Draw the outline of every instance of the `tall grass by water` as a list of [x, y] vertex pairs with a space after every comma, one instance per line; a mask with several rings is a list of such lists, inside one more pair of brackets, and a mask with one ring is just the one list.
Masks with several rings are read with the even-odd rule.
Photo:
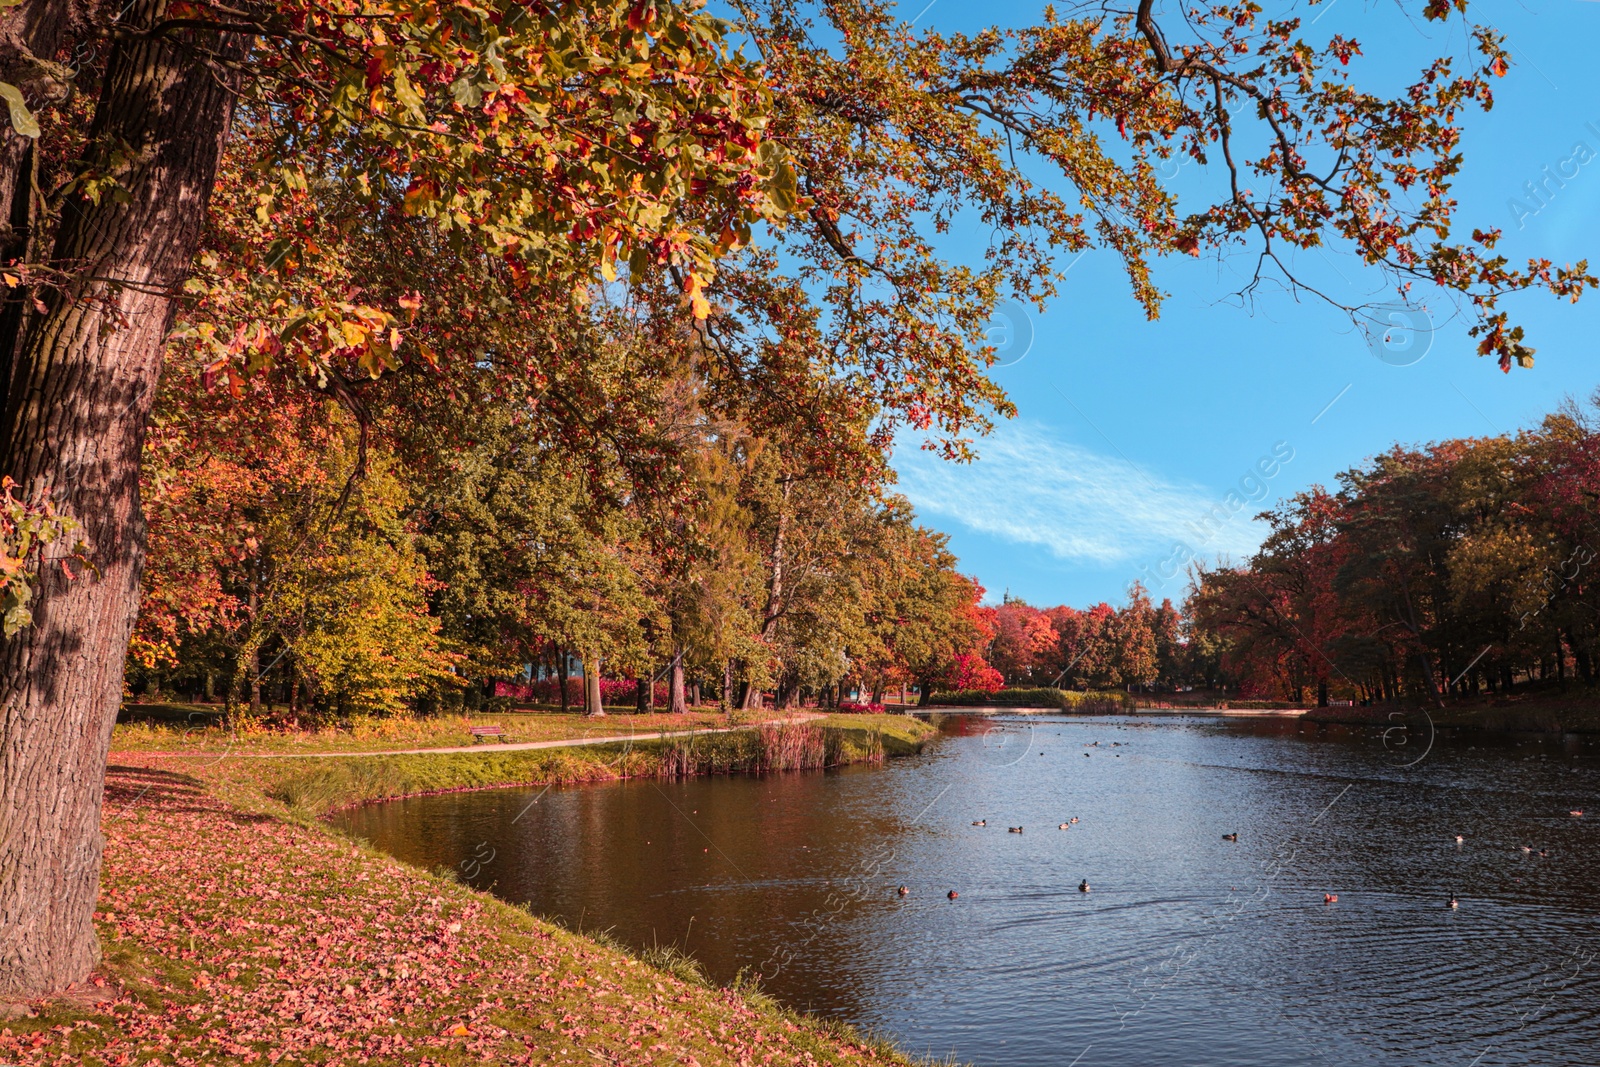
[[796, 770], [816, 770], [848, 763], [881, 762], [886, 750], [882, 730], [843, 729], [811, 722], [764, 724], [758, 730], [663, 739], [658, 773], [662, 777], [684, 777], [701, 774], [756, 773]]

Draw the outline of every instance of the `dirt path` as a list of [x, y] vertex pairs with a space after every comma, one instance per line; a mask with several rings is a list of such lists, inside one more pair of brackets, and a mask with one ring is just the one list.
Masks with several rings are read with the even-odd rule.
[[650, 740], [691, 736], [699, 734], [732, 732], [769, 725], [793, 724], [826, 717], [823, 713], [803, 712], [791, 716], [731, 727], [704, 728], [667, 732], [616, 734], [539, 741], [498, 743], [493, 741], [446, 747], [348, 751], [286, 752], [264, 753], [234, 752], [230, 747], [222, 750], [183, 751], [138, 750], [112, 753], [111, 757], [179, 757], [184, 758], [231, 755], [243, 758], [333, 758], [425, 754], [447, 754], [489, 751], [516, 751], [614, 743], [621, 741]]

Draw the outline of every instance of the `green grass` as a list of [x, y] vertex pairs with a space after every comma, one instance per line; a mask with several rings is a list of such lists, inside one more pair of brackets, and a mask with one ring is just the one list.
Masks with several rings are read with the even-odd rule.
[[[503, 786], [561, 784], [660, 775], [666, 746], [693, 747], [691, 765], [697, 773], [742, 773], [760, 766], [759, 736], [754, 729], [664, 741], [659, 738], [622, 743], [566, 748], [508, 751], [489, 746], [467, 753], [411, 754], [338, 758], [264, 760], [238, 759], [219, 761], [206, 775], [225, 780], [218, 785], [251, 788], [305, 816], [317, 816], [340, 807], [394, 797]], [[822, 730], [828, 737], [827, 765], [842, 765], [916, 753], [938, 731], [911, 716], [831, 715], [802, 725]]]
[[225, 725], [215, 706], [169, 704], [165, 705], [126, 705], [123, 711], [142, 715], [152, 711], [153, 719], [118, 724], [114, 730], [112, 748], [117, 753], [142, 751], [272, 753], [361, 751], [392, 748], [452, 747], [475, 743], [468, 731], [470, 726], [499, 725], [505, 732], [505, 742], [530, 742], [606, 736], [624, 736], [733, 725], [740, 721], [712, 709], [696, 709], [682, 715], [659, 713], [643, 717], [616, 710], [596, 719], [576, 713], [505, 711], [467, 715], [356, 717], [342, 723], [310, 729], [286, 730], [243, 724]]

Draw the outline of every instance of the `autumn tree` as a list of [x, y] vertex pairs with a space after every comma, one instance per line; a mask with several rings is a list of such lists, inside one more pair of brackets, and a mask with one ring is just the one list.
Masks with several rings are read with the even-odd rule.
[[[0, 967], [0, 990], [19, 995], [82, 980], [93, 963], [100, 785], [144, 560], [138, 465], [166, 339], [192, 266], [189, 346], [209, 356], [202, 380], [240, 391], [247, 377], [278, 367], [340, 402], [366, 434], [373, 406], [358, 383], [487, 365], [531, 401], [552, 382], [550, 430], [578, 442], [605, 431], [573, 397], [618, 397], [618, 379], [582, 375], [583, 359], [545, 360], [614, 284], [648, 297], [652, 319], [692, 323], [714, 397], [748, 412], [753, 433], [805, 426], [791, 438], [808, 463], [828, 465], [835, 421], [870, 428], [880, 446], [910, 423], [953, 456], [1008, 403], [987, 377], [983, 326], [1001, 294], [1044, 300], [1059, 277], [1058, 257], [1098, 242], [1118, 252], [1138, 300], [1156, 313], [1151, 257], [1246, 246], [1295, 285], [1280, 250], [1342, 242], [1401, 284], [1435, 284], [1472, 307], [1481, 350], [1509, 368], [1532, 354], [1495, 302], [1507, 290], [1537, 286], [1571, 297], [1591, 283], [1585, 268], [1513, 267], [1492, 253], [1497, 232], [1450, 241], [1461, 118], [1511, 60], [1494, 31], [1469, 27], [1481, 69], [1436, 60], [1392, 100], [1359, 91], [1346, 68], [1361, 51], [1354, 40], [1304, 41], [1299, 20], [1228, 4], [1188, 16], [1175, 40], [1148, 0], [1131, 13], [1088, 15], [970, 36], [912, 32], [886, 5], [856, 1], [813, 8], [776, 1], [739, 13], [764, 67], [730, 50], [722, 23], [682, 5], [394, 4], [138, 0], [123, 9], [23, 0], [0, 13], [0, 72], [22, 97], [0, 151], [8, 265], [0, 340], [7, 362], [0, 468], [35, 514], [50, 506], [82, 525], [86, 566], [38, 569], [32, 622], [0, 648], [0, 713], [12, 742], [1, 764], [0, 928], [15, 950]], [[1176, 152], [1218, 166], [1215, 202], [1181, 213], [1152, 165]], [[937, 235], [965, 214], [997, 236], [981, 266], [947, 263], [934, 252]], [[106, 61], [70, 79], [53, 63], [70, 39], [105, 46]], [[409, 281], [420, 269], [448, 282], [450, 300], [434, 304]], [[1065, 184], [1034, 182], [1023, 170], [1043, 165]], [[209, 211], [221, 166], [224, 213]], [[763, 632], [784, 594], [769, 588]]]

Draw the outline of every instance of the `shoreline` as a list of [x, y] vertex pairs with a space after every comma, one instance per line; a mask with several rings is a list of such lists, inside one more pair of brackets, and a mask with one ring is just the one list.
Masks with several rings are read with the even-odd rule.
[[1127, 711], [1076, 712], [1066, 709], [1046, 707], [980, 706], [931, 706], [915, 710], [914, 716], [925, 719], [932, 715], [964, 714], [985, 717], [1005, 715], [1059, 715], [1067, 717], [1138, 717], [1279, 718], [1320, 725], [1391, 728], [1401, 722], [1426, 718], [1436, 729], [1499, 735], [1530, 734], [1545, 736], [1600, 735], [1600, 703], [1529, 699], [1525, 705], [1520, 702], [1494, 705], [1451, 705], [1441, 709], [1416, 706], [1378, 705], [1359, 707], [1260, 709], [1209, 708], [1138, 708]]
[[[279, 760], [232, 761], [190, 757], [187, 766], [157, 753], [124, 753], [109, 771], [103, 825], [108, 845], [96, 920], [105, 956], [91, 986], [30, 1004], [0, 1032], [0, 1060], [29, 1067], [206, 1061], [242, 1064], [527, 1065], [585, 1061], [699, 1063], [707, 1067], [754, 1063], [912, 1066], [921, 1061], [851, 1028], [783, 1008], [747, 982], [717, 988], [679, 958], [647, 961], [615, 945], [573, 932], [442, 874], [403, 864], [326, 824], [322, 802], [365, 803], [419, 793], [368, 794], [373, 769], [416, 773], [418, 763], [453, 764], [444, 774], [474, 773], [480, 781], [451, 788], [500, 788], [615, 779], [605, 772], [662, 768], [670, 753], [706, 758], [695, 773], [720, 773], [720, 759], [754, 751], [759, 727], [745, 727], [740, 742], [719, 734], [702, 751], [673, 739], [656, 739], [654, 754], [634, 745], [612, 766], [601, 749], [416, 754], [316, 761], [316, 773], [359, 767], [361, 774], [321, 782], [354, 788], [347, 794], [285, 790], [298, 768]], [[911, 755], [936, 734], [934, 728], [898, 717], [837, 715], [828, 725], [835, 765]]]
[[1136, 708], [1131, 710], [1082, 712], [1062, 708], [997, 705], [985, 706], [945, 706], [931, 705], [911, 713], [919, 718], [934, 714], [969, 714], [989, 717], [1003, 714], [1046, 715], [1050, 714], [1083, 718], [1097, 717], [1176, 716], [1182, 715], [1236, 717], [1280, 717], [1295, 718], [1306, 715], [1310, 709], [1146, 708]]

